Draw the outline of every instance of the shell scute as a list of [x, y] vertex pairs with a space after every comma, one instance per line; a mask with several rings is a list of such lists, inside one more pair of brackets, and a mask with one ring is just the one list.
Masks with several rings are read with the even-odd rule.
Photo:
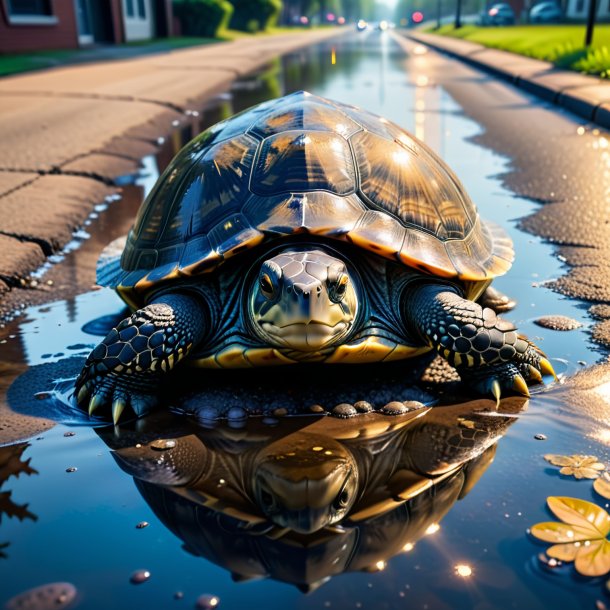
[[264, 232], [279, 235], [288, 235], [299, 231], [303, 224], [303, 211], [298, 198], [291, 194], [282, 194], [274, 197], [260, 197], [253, 194], [243, 207], [243, 214], [249, 221], [251, 225]]
[[[377, 207], [392, 213], [405, 224], [423, 229], [444, 240], [453, 237], [461, 238], [472, 229], [472, 225], [465, 209], [464, 196], [452, 182], [428, 159], [419, 152], [400, 144], [396, 141], [388, 142], [369, 132], [360, 132], [353, 137], [352, 141], [361, 178], [360, 188], [364, 197]], [[451, 213], [447, 219], [440, 213], [439, 204]]]
[[266, 138], [261, 145], [251, 182], [251, 189], [255, 194], [263, 196], [272, 196], [285, 192], [304, 192], [320, 190], [326, 190], [339, 195], [348, 195], [356, 190], [356, 172], [353, 159], [349, 145], [344, 138], [334, 133], [316, 131], [294, 130], [277, 134]]
[[320, 191], [303, 194], [303, 224], [309, 233], [340, 237], [354, 229], [364, 215], [368, 210], [357, 195], [349, 195], [345, 197], [339, 197], [331, 193]]
[[444, 277], [454, 277], [456, 274], [455, 267], [448, 254], [445, 247], [445, 243], [439, 240], [434, 236], [429, 233], [412, 228], [408, 228], [405, 233], [405, 237], [399, 253], [399, 258], [405, 265], [416, 268], [425, 272]]
[[361, 126], [339, 110], [326, 104], [321, 104], [307, 98], [302, 101], [296, 100], [291, 104], [281, 105], [262, 116], [248, 131], [264, 138], [287, 131], [300, 130], [309, 130], [326, 131], [339, 134], [346, 138], [361, 130]]
[[191, 235], [206, 233], [217, 221], [231, 214], [239, 211], [250, 194], [249, 185], [250, 175], [257, 144], [252, 138], [244, 135], [222, 142], [209, 149], [197, 165], [193, 174], [193, 180], [202, 185], [202, 190], [198, 199], [193, 199], [194, 208], [185, 205], [183, 209], [184, 215], [183, 225], [190, 226]]
[[[205, 234], [215, 222], [239, 210], [249, 195], [248, 181], [257, 143], [249, 137], [243, 136], [222, 142], [204, 150], [189, 160], [188, 169], [180, 173], [173, 162], [160, 180], [162, 185], [153, 191], [141, 209], [130, 234], [121, 264], [125, 270], [161, 267], [171, 263], [177, 264], [185, 245], [195, 236]], [[157, 251], [156, 260], [152, 261], [152, 250]], [[144, 251], [150, 257], [143, 261]]]
[[211, 269], [222, 261], [222, 256], [213, 248], [209, 238], [204, 234], [188, 241], [185, 246], [180, 258], [179, 267], [179, 272], [184, 275], [195, 275], [202, 270]]
[[489, 268], [493, 252], [491, 246], [491, 239], [486, 227], [480, 225], [480, 221], [477, 219], [475, 230], [471, 231], [463, 240], [450, 240], [446, 242], [446, 248], [450, 258], [462, 278], [469, 280], [479, 279], [482, 277], [492, 277], [487, 270]]
[[275, 198], [267, 198], [254, 196], [246, 203], [243, 212], [254, 227], [263, 232], [278, 235], [289, 235], [299, 233], [307, 233], [338, 237], [350, 231], [368, 210], [361, 200], [355, 195], [341, 197], [325, 191], [317, 191], [308, 193], [297, 193], [287, 196], [279, 196]]
[[368, 211], [361, 218], [356, 227], [348, 232], [346, 236], [349, 241], [360, 247], [370, 250], [388, 258], [394, 258], [400, 250], [404, 240], [406, 229], [393, 217], [378, 211]]
[[228, 258], [240, 251], [257, 245], [265, 236], [259, 231], [251, 226], [247, 218], [242, 214], [235, 214], [225, 219], [219, 223], [209, 232], [208, 236], [213, 250], [224, 258]]

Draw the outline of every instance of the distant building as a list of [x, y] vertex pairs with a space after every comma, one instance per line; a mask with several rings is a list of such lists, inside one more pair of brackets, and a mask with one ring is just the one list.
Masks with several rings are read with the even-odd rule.
[[49, 49], [74, 48], [101, 43], [118, 43], [172, 35], [172, 0], [0, 0], [0, 53], [14, 53]]
[[[586, 20], [588, 13], [590, 0], [567, 0], [566, 11], [566, 17], [571, 20], [576, 20], [581, 21]], [[610, 20], [610, 0], [597, 0], [597, 20]]]

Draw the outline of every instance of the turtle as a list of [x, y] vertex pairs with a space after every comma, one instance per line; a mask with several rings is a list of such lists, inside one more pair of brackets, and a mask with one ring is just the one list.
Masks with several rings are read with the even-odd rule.
[[[111, 414], [115, 424], [128, 406], [138, 418], [157, 405], [160, 383], [182, 360], [210, 370], [296, 364], [390, 362], [435, 350], [451, 364], [474, 392], [500, 397], [502, 390], [529, 394], [527, 381], [542, 383], [542, 374], [556, 375], [543, 352], [491, 309], [476, 303], [495, 276], [506, 273], [514, 258], [513, 242], [501, 227], [482, 220], [458, 178], [434, 152], [399, 126], [363, 109], [300, 91], [252, 107], [207, 129], [185, 146], [167, 167], [138, 211], [133, 227], [122, 242], [111, 244], [98, 260], [97, 283], [114, 289], [134, 312], [119, 323], [89, 355], [75, 385], [76, 402], [92, 414]], [[303, 367], [303, 374], [316, 376], [311, 367]]]
[[285, 418], [273, 427], [256, 418], [249, 419], [245, 428], [238, 431], [225, 422], [208, 429], [191, 425], [188, 419], [161, 410], [139, 421], [138, 427], [122, 429], [120, 436], [109, 426], [96, 429], [120, 468], [133, 478], [140, 493], [162, 523], [184, 542], [185, 549], [231, 570], [234, 580], [265, 576], [306, 587], [346, 571], [374, 569], [376, 562], [385, 561], [424, 536], [428, 527], [440, 521], [456, 502], [468, 494], [491, 464], [497, 444], [528, 404], [524, 396], [504, 397], [498, 409], [486, 398], [446, 406], [418, 408], [394, 417], [372, 412], [346, 421], [322, 417]]

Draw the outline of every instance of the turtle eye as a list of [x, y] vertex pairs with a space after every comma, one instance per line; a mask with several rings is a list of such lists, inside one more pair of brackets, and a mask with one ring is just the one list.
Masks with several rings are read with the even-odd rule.
[[345, 509], [348, 505], [350, 498], [350, 494], [347, 488], [347, 485], [345, 485], [336, 497], [333, 502], [333, 506], [336, 510], [340, 510]]
[[274, 295], [275, 289], [270, 277], [267, 273], [263, 273], [259, 278], [259, 282], [260, 288], [263, 294], [268, 298], [272, 298]]
[[349, 281], [349, 277], [343, 272], [338, 279], [334, 284], [330, 292], [331, 299], [337, 303], [341, 301], [344, 297], [346, 293]]

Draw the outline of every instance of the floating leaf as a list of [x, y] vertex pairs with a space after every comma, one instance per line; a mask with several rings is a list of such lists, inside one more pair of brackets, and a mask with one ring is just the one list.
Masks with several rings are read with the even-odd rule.
[[564, 456], [556, 454], [544, 454], [544, 459], [554, 465], [559, 466], [568, 466], [573, 463], [572, 456]]
[[605, 466], [593, 456], [581, 455], [577, 454], [569, 456], [565, 456], [554, 454], [546, 454], [543, 458], [555, 466], [561, 466], [560, 474], [568, 476], [573, 476], [578, 479], [586, 478], [593, 479], [599, 477], [601, 471], [605, 470]]
[[596, 479], [593, 485], [594, 490], [600, 495], [607, 499], [610, 499], [610, 473], [606, 472]]
[[607, 540], [599, 540], [591, 542], [588, 546], [586, 542], [580, 547], [580, 551], [576, 554], [575, 567], [580, 574], [593, 577], [605, 575], [610, 571], [610, 542]]
[[580, 542], [598, 538], [599, 534], [595, 528], [586, 528], [555, 522], [545, 522], [534, 525], [531, 529], [532, 535], [541, 540], [557, 544]]
[[610, 516], [604, 509], [593, 503], [575, 498], [563, 497], [548, 497], [547, 502], [548, 506], [555, 516], [565, 523], [583, 528], [593, 528], [596, 533], [595, 537], [605, 538], [610, 531]]
[[610, 516], [605, 510], [593, 503], [574, 498], [564, 497], [549, 497], [546, 502], [553, 514], [559, 518], [562, 522], [545, 522], [534, 525], [530, 530], [532, 535], [541, 540], [554, 543], [547, 551], [547, 555], [556, 559], [567, 562], [574, 561], [575, 569], [581, 574], [587, 576], [600, 576], [610, 572], [610, 542], [606, 538], [610, 531]]

